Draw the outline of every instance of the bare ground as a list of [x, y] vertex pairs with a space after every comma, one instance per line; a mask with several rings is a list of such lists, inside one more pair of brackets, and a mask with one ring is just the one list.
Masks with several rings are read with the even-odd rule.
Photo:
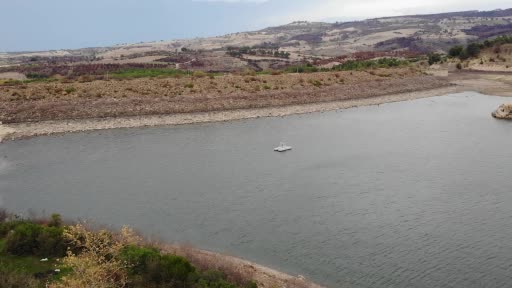
[[432, 76], [426, 76], [413, 69], [383, 69], [369, 72], [332, 72], [305, 74], [295, 74], [248, 76], [230, 75], [214, 77], [150, 78], [127, 80], [120, 80], [63, 83], [59, 82], [43, 83], [31, 83], [27, 85], [0, 86], [0, 120], [4, 123], [38, 122], [37, 121], [155, 115], [249, 109], [355, 99], [427, 89], [447, 85], [442, 81]]
[[129, 128], [149, 126], [178, 125], [195, 123], [216, 122], [264, 117], [280, 117], [288, 115], [337, 110], [360, 106], [377, 105], [385, 103], [402, 101], [442, 95], [457, 92], [457, 87], [453, 86], [448, 86], [440, 88], [426, 90], [356, 99], [317, 103], [252, 109], [243, 109], [222, 111], [191, 113], [182, 113], [170, 115], [155, 115], [128, 117], [83, 119], [75, 120], [67, 120], [47, 121], [28, 123], [20, 123], [4, 125], [0, 125], [0, 137], [6, 139], [10, 140], [41, 135], [46, 135], [71, 132], [78, 132], [117, 128]]
[[[23, 121], [0, 125], [0, 138], [11, 139], [51, 134], [117, 128], [170, 125], [225, 121], [263, 117], [279, 117], [287, 115], [326, 111], [415, 99], [466, 91], [474, 91], [491, 95], [512, 96], [512, 75], [504, 73], [477, 73], [473, 72], [439, 73], [445, 76], [427, 76], [406, 71], [393, 77], [388, 76], [389, 71], [381, 71], [377, 73], [357, 72], [347, 72], [332, 74], [326, 73], [253, 76], [223, 76], [215, 80], [230, 85], [227, 93], [214, 93], [204, 97], [204, 91], [185, 96], [175, 101], [162, 97], [130, 95], [126, 97], [129, 101], [125, 102], [114, 94], [98, 99], [85, 99], [72, 95], [61, 98], [56, 96], [49, 104], [44, 101], [37, 104], [45, 107], [58, 104], [57, 113], [37, 114], [37, 105], [22, 102], [12, 101], [18, 106], [8, 114], [4, 110], [0, 112], [14, 119], [30, 118], [33, 122]], [[183, 81], [183, 79], [140, 79], [127, 81], [97, 81], [93, 84], [103, 83], [107, 84], [118, 83], [143, 90], [150, 86], [148, 82], [156, 85], [170, 81]], [[243, 89], [250, 89], [254, 82], [269, 85], [282, 85], [285, 89], [244, 93]], [[326, 82], [330, 79], [344, 79], [342, 83], [333, 83], [317, 87], [310, 83], [316, 80]], [[200, 87], [212, 79], [205, 78], [193, 80]], [[239, 88], [233, 87], [240, 85], [240, 78], [246, 87]], [[0, 101], [0, 105], [6, 105], [6, 101]], [[92, 90], [101, 88], [92, 85]], [[43, 119], [39, 121], [34, 115]], [[67, 106], [73, 112], [69, 113]], [[249, 78], [249, 83], [244, 82]], [[192, 80], [186, 79], [186, 83]]]
[[468, 71], [466, 72], [461, 72], [448, 73], [447, 78], [450, 82], [457, 85], [459, 91], [474, 91], [489, 95], [506, 96], [512, 96], [512, 72], [479, 71]]
[[223, 254], [206, 251], [183, 245], [166, 245], [163, 247], [166, 252], [185, 257], [195, 266], [203, 270], [215, 270], [223, 272], [231, 278], [236, 278], [238, 279], [229, 279], [238, 283], [241, 280], [251, 279], [257, 283], [258, 287], [267, 288], [321, 288], [323, 287], [312, 282], [299, 275], [295, 276], [289, 275], [264, 266], [259, 265], [243, 259]]

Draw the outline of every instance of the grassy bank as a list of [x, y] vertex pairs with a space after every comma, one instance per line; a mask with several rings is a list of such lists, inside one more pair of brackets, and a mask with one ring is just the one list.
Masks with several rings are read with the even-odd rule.
[[159, 248], [146, 242], [129, 228], [123, 228], [118, 234], [105, 230], [92, 230], [83, 225], [63, 225], [59, 215], [53, 215], [51, 219], [24, 219], [2, 212], [0, 222], [0, 287], [78, 287], [131, 287], [135, 288], [139, 287], [242, 288], [256, 288], [257, 284], [236, 274], [228, 274], [224, 271], [197, 268], [183, 257], [162, 252]]

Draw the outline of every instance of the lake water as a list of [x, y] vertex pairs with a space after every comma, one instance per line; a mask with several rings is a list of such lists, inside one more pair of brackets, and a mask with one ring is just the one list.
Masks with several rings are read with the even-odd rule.
[[[99, 223], [117, 226], [128, 224], [149, 235], [155, 235], [165, 240], [189, 243], [202, 248], [233, 254], [293, 274], [300, 274], [329, 287], [506, 287], [512, 285], [512, 122], [493, 119], [489, 113], [509, 99], [464, 93], [439, 97], [324, 113], [175, 127], [112, 130], [35, 138], [4, 143], [0, 147], [0, 205], [16, 212], [61, 213], [68, 218], [91, 219]], [[271, 151], [282, 140], [295, 147], [293, 151], [281, 154]]]

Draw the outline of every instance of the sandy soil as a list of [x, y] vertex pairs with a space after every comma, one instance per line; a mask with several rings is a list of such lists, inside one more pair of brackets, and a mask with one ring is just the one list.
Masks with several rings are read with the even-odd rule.
[[5, 73], [0, 73], [0, 79], [15, 80], [25, 80], [27, 79], [25, 75], [21, 73], [15, 72], [3, 72]]
[[459, 90], [476, 91], [484, 94], [502, 96], [512, 96], [512, 73], [481, 72], [459, 72], [449, 73], [448, 79], [452, 83], [458, 85]]

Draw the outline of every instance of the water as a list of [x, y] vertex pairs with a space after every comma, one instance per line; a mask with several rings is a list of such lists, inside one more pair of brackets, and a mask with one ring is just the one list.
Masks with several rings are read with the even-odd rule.
[[[171, 241], [190, 243], [199, 247], [232, 254], [294, 274], [300, 274], [330, 287], [507, 287], [512, 281], [512, 123], [491, 118], [489, 113], [508, 99], [467, 93], [328, 113], [164, 128], [125, 129], [45, 137], [10, 142], [0, 145], [0, 205], [12, 211], [58, 212], [69, 218], [92, 219], [100, 223], [115, 225], [130, 224], [145, 233]], [[293, 146], [293, 151], [282, 154], [271, 151], [282, 140]]]

